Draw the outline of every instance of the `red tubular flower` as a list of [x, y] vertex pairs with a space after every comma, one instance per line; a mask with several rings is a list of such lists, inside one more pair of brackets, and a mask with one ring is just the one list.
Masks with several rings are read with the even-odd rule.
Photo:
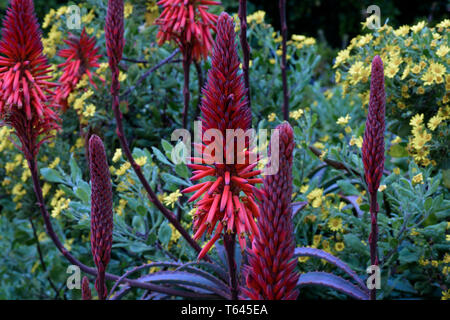
[[[32, 159], [37, 155], [40, 145], [49, 138], [50, 131], [59, 128], [58, 124], [59, 118], [50, 105], [49, 101], [53, 94], [52, 88], [57, 85], [46, 80], [51, 78], [48, 61], [44, 54], [41, 39], [41, 32], [34, 11], [34, 6], [32, 0], [11, 0], [10, 4], [3, 22], [2, 40], [0, 42], [0, 118], [7, 124], [13, 127], [22, 144], [21, 148], [27, 159]], [[45, 136], [38, 142], [40, 135]]]
[[217, 21], [217, 16], [208, 12], [208, 5], [219, 5], [220, 2], [205, 0], [162, 0], [157, 3], [162, 6], [163, 10], [160, 16], [154, 23], [160, 25], [160, 29], [157, 35], [159, 45], [161, 45], [166, 41], [175, 41], [179, 46], [183, 54], [188, 50], [192, 50], [192, 55], [193, 59], [199, 61], [202, 57], [206, 59], [212, 47], [213, 41], [211, 34], [211, 30], [215, 30], [215, 25]]
[[[202, 197], [196, 204], [197, 209], [194, 218], [193, 226], [195, 231], [194, 240], [198, 239], [206, 232], [210, 235], [217, 224], [215, 234], [199, 254], [198, 259], [202, 258], [219, 238], [223, 230], [231, 234], [238, 234], [242, 251], [245, 247], [245, 233], [251, 237], [258, 232], [254, 219], [259, 215], [259, 209], [255, 202], [255, 196], [259, 196], [258, 190], [254, 185], [263, 181], [255, 177], [261, 173], [254, 169], [258, 163], [250, 163], [250, 151], [238, 150], [233, 145], [235, 158], [232, 164], [224, 164], [229, 161], [207, 165], [205, 161], [211, 158], [210, 150], [219, 145], [223, 150], [223, 155], [227, 155], [227, 147], [225, 140], [227, 129], [241, 129], [245, 131], [251, 128], [251, 112], [247, 105], [246, 91], [244, 85], [242, 76], [239, 72], [239, 61], [235, 39], [234, 24], [232, 19], [227, 13], [222, 13], [218, 20], [217, 36], [212, 55], [212, 66], [208, 74], [207, 82], [203, 91], [204, 96], [201, 104], [203, 134], [210, 129], [216, 129], [222, 133], [224, 141], [213, 141], [208, 144], [195, 145], [196, 149], [202, 153], [203, 160], [196, 158], [190, 159], [201, 164], [188, 164], [189, 168], [194, 169], [192, 181], [196, 181], [210, 176], [212, 180], [199, 183], [182, 191], [184, 193], [195, 192], [188, 201], [192, 202]], [[238, 154], [245, 155], [244, 164], [238, 164], [236, 158]], [[240, 196], [241, 190], [246, 196]]]
[[97, 135], [92, 135], [89, 141], [89, 153], [91, 185], [91, 247], [94, 260], [98, 271], [98, 275], [95, 284], [96, 289], [101, 300], [106, 298], [107, 294], [107, 289], [104, 280], [106, 268], [109, 263], [112, 243], [113, 227], [113, 199], [110, 173], [102, 140]]
[[91, 291], [89, 285], [89, 281], [87, 277], [85, 276], [84, 275], [82, 282], [82, 289], [81, 287], [82, 295], [82, 300], [92, 300], [92, 296]]
[[109, 63], [112, 73], [112, 79], [111, 92], [113, 95], [117, 95], [120, 88], [120, 84], [118, 80], [119, 72], [118, 64], [122, 58], [124, 43], [124, 7], [123, 0], [108, 0], [108, 6], [105, 27], [105, 37], [107, 50], [107, 54], [109, 59]]
[[[362, 147], [362, 156], [365, 172], [365, 178], [368, 188], [370, 200], [371, 226], [371, 232], [369, 238], [371, 261], [371, 265], [378, 265], [377, 246], [378, 235], [377, 218], [378, 209], [377, 194], [384, 168], [384, 155], [385, 107], [385, 97], [383, 62], [379, 56], [375, 56], [372, 62], [370, 94], [368, 114]], [[371, 299], [376, 299], [376, 289], [371, 290]]]
[[263, 198], [260, 208], [260, 215], [257, 225], [259, 232], [254, 238], [251, 249], [248, 253], [248, 265], [245, 269], [247, 288], [243, 288], [244, 293], [251, 299], [258, 300], [266, 300], [296, 299], [298, 293], [295, 287], [299, 276], [295, 270], [296, 262], [293, 258], [295, 243], [293, 235], [293, 225], [291, 215], [292, 175], [292, 153], [295, 145], [291, 126], [286, 122], [276, 127], [279, 131], [279, 172], [274, 175], [265, 175], [263, 189], [267, 195]]
[[[101, 56], [97, 53], [99, 49], [96, 45], [95, 37], [89, 37], [83, 28], [80, 37], [78, 37], [70, 33], [69, 34], [68, 39], [63, 41], [68, 45], [68, 48], [59, 51], [58, 56], [66, 59], [66, 61], [58, 66], [59, 68], [63, 68], [63, 73], [59, 80], [61, 85], [55, 92], [55, 101], [62, 106], [65, 111], [67, 108], [67, 99], [69, 95], [75, 88], [78, 83], [86, 73], [88, 75], [90, 83], [97, 89], [97, 87], [93, 80], [94, 72], [93, 74], [93, 69], [99, 67], [98, 60]], [[99, 77], [102, 81], [104, 80]]]

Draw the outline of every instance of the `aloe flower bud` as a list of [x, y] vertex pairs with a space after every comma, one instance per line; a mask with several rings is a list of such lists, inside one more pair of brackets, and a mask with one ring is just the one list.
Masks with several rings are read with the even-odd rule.
[[386, 99], [384, 85], [384, 79], [383, 62], [379, 56], [375, 56], [372, 62], [371, 79], [369, 106], [363, 142], [362, 149], [362, 155], [365, 172], [365, 177], [370, 195], [376, 193], [380, 184], [381, 179], [384, 168], [384, 142], [385, 120], [385, 101]]
[[[385, 97], [383, 62], [379, 56], [375, 56], [372, 63], [369, 108], [367, 118], [362, 148], [362, 156], [364, 167], [365, 179], [368, 187], [370, 203], [371, 225], [371, 232], [369, 238], [371, 261], [371, 265], [378, 265], [377, 246], [378, 236], [377, 215], [378, 211], [377, 194], [384, 168], [384, 157], [385, 106]], [[371, 291], [371, 299], [376, 299], [376, 288]]]
[[110, 260], [110, 256], [112, 243], [113, 227], [113, 197], [110, 173], [102, 140], [97, 135], [92, 135], [89, 142], [91, 189], [91, 247], [94, 260], [97, 267], [98, 273], [95, 285], [97, 291], [100, 299], [105, 299], [107, 294], [107, 289], [104, 280], [106, 268]]
[[293, 150], [295, 146], [292, 127], [285, 122], [276, 127], [279, 131], [279, 170], [277, 174], [265, 176], [263, 180], [263, 190], [266, 194], [260, 206], [260, 215], [257, 222], [258, 234], [254, 237], [251, 248], [248, 253], [248, 263], [244, 271], [247, 287], [242, 289], [246, 296], [254, 300], [285, 300], [296, 299], [298, 292], [295, 288], [299, 275], [295, 270], [296, 262], [293, 258], [295, 246], [295, 242], [293, 234], [293, 225], [291, 216], [292, 170]]
[[92, 296], [91, 291], [89, 285], [89, 281], [87, 277], [85, 276], [84, 275], [82, 282], [82, 289], [81, 287], [82, 295], [82, 300], [92, 300]]
[[[204, 88], [201, 108], [202, 132], [204, 133], [211, 129], [219, 131], [223, 137], [223, 141], [204, 142], [194, 147], [202, 154], [202, 159], [196, 158], [191, 159], [194, 163], [187, 166], [194, 170], [191, 181], [196, 181], [210, 176], [211, 180], [199, 183], [182, 191], [184, 193], [195, 192], [188, 201], [191, 202], [201, 198], [196, 204], [197, 209], [194, 215], [193, 227], [195, 232], [194, 239], [198, 239], [205, 233], [211, 235], [215, 228], [214, 235], [204, 247], [197, 259], [202, 258], [220, 237], [222, 233], [237, 234], [242, 251], [245, 247], [245, 234], [252, 238], [258, 231], [254, 220], [260, 213], [255, 201], [255, 196], [259, 196], [258, 190], [254, 185], [263, 181], [255, 176], [260, 175], [260, 170], [253, 170], [257, 165], [256, 161], [251, 162], [252, 150], [237, 150], [237, 146], [227, 146], [226, 140], [227, 130], [240, 130], [244, 132], [251, 128], [251, 112], [248, 107], [247, 99], [242, 74], [238, 72], [240, 64], [235, 40], [234, 21], [227, 13], [222, 13], [218, 19], [216, 40], [214, 45], [212, 59], [212, 66], [208, 74], [207, 82]], [[212, 155], [209, 151], [216, 148], [221, 149], [224, 157], [233, 150], [234, 159], [230, 162], [220, 158], [221, 163], [206, 164]], [[241, 155], [241, 164], [237, 159], [238, 154]]]
[[112, 73], [112, 79], [111, 92], [113, 95], [118, 93], [120, 86], [118, 79], [119, 73], [118, 64], [122, 58], [124, 43], [124, 5], [123, 0], [108, 0], [108, 6], [105, 27], [105, 37], [107, 50], [107, 54], [109, 59], [109, 63]]

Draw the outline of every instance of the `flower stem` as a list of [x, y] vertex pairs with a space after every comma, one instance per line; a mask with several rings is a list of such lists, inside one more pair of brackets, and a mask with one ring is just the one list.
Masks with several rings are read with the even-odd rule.
[[231, 300], [238, 300], [239, 288], [237, 278], [237, 274], [235, 258], [235, 233], [231, 234], [225, 233], [224, 236], [224, 244], [227, 255], [228, 262], [229, 268], [229, 283], [231, 290]]
[[244, 77], [245, 86], [247, 90], [248, 106], [251, 109], [250, 87], [249, 80], [249, 71], [250, 51], [250, 47], [247, 40], [247, 4], [246, 0], [239, 0], [239, 8], [240, 30], [240, 41], [242, 49], [243, 55], [243, 61], [242, 65]]
[[190, 71], [190, 67], [192, 60], [191, 55], [188, 49], [183, 52], [183, 61], [184, 83], [183, 94], [184, 98], [183, 119], [183, 129], [187, 129], [188, 122], [189, 104], [190, 97], [189, 86]]
[[[378, 231], [377, 220], [378, 206], [377, 202], [376, 191], [374, 194], [370, 194], [370, 204], [371, 226], [371, 232], [369, 236], [369, 241], [371, 261], [371, 266], [378, 266], [377, 244], [378, 238]], [[370, 292], [370, 300], [376, 300], [376, 288], [372, 288]]]
[[286, 0], [279, 0], [279, 6], [281, 26], [282, 42], [282, 52], [281, 69], [282, 73], [283, 93], [283, 117], [285, 121], [289, 121], [289, 96], [287, 79], [286, 70], [286, 55], [287, 47], [286, 43], [287, 35], [286, 9]]

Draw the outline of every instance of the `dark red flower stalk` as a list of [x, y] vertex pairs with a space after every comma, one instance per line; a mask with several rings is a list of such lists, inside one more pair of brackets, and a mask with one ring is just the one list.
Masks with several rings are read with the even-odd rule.
[[98, 274], [95, 285], [100, 300], [106, 299], [107, 293], [107, 289], [104, 280], [106, 268], [109, 263], [112, 243], [113, 227], [113, 197], [110, 173], [103, 143], [101, 139], [96, 135], [92, 135], [89, 142], [91, 189], [91, 247], [94, 260], [98, 270]]
[[258, 300], [269, 300], [296, 299], [298, 293], [295, 288], [299, 275], [295, 270], [296, 262], [293, 258], [295, 243], [293, 233], [293, 225], [291, 216], [292, 168], [293, 150], [295, 146], [292, 127], [286, 122], [277, 127], [279, 131], [279, 170], [277, 174], [265, 176], [263, 189], [266, 193], [260, 206], [260, 215], [257, 225], [259, 232], [254, 238], [251, 249], [248, 253], [248, 264], [245, 269], [247, 287], [242, 291], [251, 299]]
[[47, 81], [53, 77], [49, 74], [51, 71], [47, 59], [43, 53], [43, 49], [41, 41], [41, 32], [34, 11], [34, 6], [32, 0], [12, 0], [3, 21], [2, 39], [0, 43], [0, 118], [8, 125], [12, 126], [21, 143], [20, 148], [28, 160], [34, 161], [39, 149], [40, 145], [50, 137], [50, 131], [59, 128], [58, 124], [59, 118], [53, 109], [49, 101], [53, 94], [52, 88], [58, 85]]
[[[201, 182], [182, 191], [184, 193], [195, 192], [188, 201], [191, 202], [201, 198], [196, 204], [197, 210], [194, 217], [193, 225], [195, 233], [194, 239], [199, 239], [205, 232], [210, 235], [217, 224], [216, 232], [199, 254], [198, 259], [202, 258], [220, 237], [222, 233], [238, 234], [242, 251], [245, 247], [245, 237], [246, 233], [251, 239], [258, 231], [254, 220], [259, 214], [258, 208], [255, 202], [255, 196], [258, 196], [258, 190], [254, 185], [263, 181], [255, 177], [261, 173], [255, 169], [257, 162], [250, 163], [251, 151], [237, 150], [236, 145], [227, 146], [225, 139], [227, 129], [241, 129], [245, 132], [251, 127], [251, 112], [247, 106], [246, 92], [242, 76], [239, 72], [240, 63], [237, 52], [233, 19], [227, 13], [222, 13], [218, 19], [217, 36], [212, 55], [212, 66], [208, 74], [207, 82], [203, 91], [204, 96], [201, 104], [203, 134], [210, 129], [216, 129], [222, 133], [223, 141], [215, 141], [194, 146], [202, 154], [203, 160], [195, 157], [190, 160], [200, 164], [187, 164], [194, 171], [190, 181], [197, 181], [206, 177], [212, 177], [210, 181]], [[231, 165], [226, 160], [209, 165], [205, 162], [215, 156], [209, 152], [213, 147], [222, 148], [224, 156], [232, 151], [235, 157]], [[238, 164], [237, 158], [238, 154], [246, 156], [242, 164]], [[239, 196], [241, 192], [245, 193], [244, 197]], [[234, 150], [226, 149], [233, 146]]]
[[118, 79], [119, 75], [119, 71], [118, 64], [122, 58], [124, 43], [124, 7], [123, 0], [108, 0], [108, 6], [105, 27], [105, 34], [107, 53], [109, 59], [109, 63], [112, 73], [112, 79], [111, 92], [114, 96], [119, 94], [120, 84]]
[[[369, 237], [371, 260], [371, 265], [378, 265], [377, 246], [378, 235], [377, 218], [377, 214], [379, 209], [377, 201], [377, 191], [379, 187], [384, 168], [384, 155], [385, 107], [385, 97], [383, 62], [377, 54], [372, 61], [369, 107], [362, 147], [362, 156], [365, 172], [365, 179], [368, 187], [370, 202], [371, 226], [371, 233]], [[371, 291], [371, 299], [376, 299], [376, 288]]]
[[85, 276], [84, 275], [82, 282], [82, 289], [81, 287], [82, 295], [82, 300], [92, 300], [92, 296], [91, 291], [89, 285], [89, 281], [87, 277]]
[[[55, 92], [55, 98], [56, 102], [63, 107], [63, 111], [67, 109], [67, 99], [69, 95], [76, 87], [76, 86], [85, 74], [89, 77], [89, 81], [97, 90], [97, 87], [93, 80], [94, 75], [98, 77], [93, 71], [99, 67], [98, 60], [101, 56], [98, 52], [99, 48], [96, 45], [95, 37], [89, 37], [83, 28], [80, 37], [74, 35], [69, 33], [68, 39], [63, 41], [68, 45], [68, 48], [59, 51], [58, 56], [66, 59], [66, 61], [58, 66], [58, 68], [63, 68], [63, 73], [59, 80], [61, 85]], [[103, 81], [103, 79], [99, 77]]]
[[220, 5], [220, 2], [205, 0], [162, 0], [157, 3], [163, 7], [163, 11], [155, 23], [160, 26], [157, 36], [159, 46], [168, 41], [173, 41], [178, 44], [182, 52], [189, 51], [193, 59], [197, 61], [208, 56], [213, 44], [213, 39], [211, 34], [211, 30], [215, 30], [215, 25], [217, 21], [217, 16], [207, 11], [210, 5]]

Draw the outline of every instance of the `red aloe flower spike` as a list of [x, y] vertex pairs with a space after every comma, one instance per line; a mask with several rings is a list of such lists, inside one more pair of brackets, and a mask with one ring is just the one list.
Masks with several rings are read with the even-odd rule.
[[[43, 49], [41, 41], [41, 32], [34, 11], [34, 6], [32, 0], [12, 0], [3, 21], [2, 39], [0, 43], [0, 118], [8, 125], [12, 126], [21, 143], [21, 149], [28, 160], [33, 160], [36, 156], [42, 143], [50, 138], [50, 130], [59, 129], [59, 118], [50, 105], [50, 98], [53, 94], [52, 88], [58, 85], [47, 81], [53, 76], [49, 75], [51, 71], [47, 59], [43, 53]], [[43, 136], [39, 141], [39, 136]]]
[[292, 171], [293, 150], [295, 146], [292, 127], [286, 122], [276, 127], [279, 131], [279, 172], [274, 175], [266, 175], [263, 188], [268, 195], [264, 197], [259, 209], [260, 213], [256, 227], [260, 230], [255, 236], [248, 254], [248, 263], [245, 270], [247, 288], [242, 290], [251, 299], [258, 300], [267, 299], [271, 300], [290, 299], [296, 299], [298, 293], [295, 288], [299, 275], [295, 270], [296, 262], [293, 258], [295, 243], [293, 233], [293, 225], [291, 217]]
[[94, 260], [98, 270], [98, 274], [95, 285], [100, 300], [106, 299], [107, 293], [107, 289], [104, 281], [105, 273], [110, 257], [112, 243], [113, 227], [113, 199], [110, 173], [106, 157], [104, 146], [101, 139], [97, 135], [92, 135], [89, 141], [91, 188], [91, 247]]
[[108, 7], [105, 26], [105, 37], [107, 50], [107, 54], [109, 59], [109, 63], [112, 73], [112, 79], [111, 92], [113, 95], [117, 95], [120, 88], [120, 84], [118, 80], [119, 72], [118, 64], [122, 58], [124, 43], [124, 7], [123, 0], [108, 0]]
[[[202, 197], [196, 204], [197, 210], [194, 216], [194, 239], [198, 239], [206, 232], [210, 235], [218, 222], [220, 232], [239, 235], [242, 251], [245, 247], [245, 234], [252, 238], [254, 234], [252, 223], [255, 217], [253, 205], [256, 189], [254, 185], [261, 182], [260, 180], [242, 178], [241, 174], [249, 175], [255, 172], [256, 163], [250, 163], [251, 153], [246, 151], [245, 164], [217, 164], [209, 165], [199, 158], [192, 158], [192, 160], [201, 164], [189, 164], [190, 168], [195, 169], [191, 182], [207, 177], [212, 177], [212, 182], [208, 183], [202, 182], [195, 186], [184, 189], [183, 193], [197, 192], [190, 198], [190, 202]], [[212, 59], [212, 67], [209, 72], [207, 82], [203, 91], [204, 96], [202, 100], [201, 110], [202, 114], [202, 132], [212, 129], [220, 130], [225, 140], [218, 142], [214, 141], [208, 144], [195, 146], [197, 151], [202, 153], [203, 159], [210, 159], [209, 151], [214, 143], [223, 147], [223, 154], [227, 155], [227, 147], [225, 143], [226, 129], [241, 129], [245, 132], [251, 125], [251, 113], [247, 106], [247, 98], [242, 75], [238, 73], [240, 64], [237, 52], [233, 19], [227, 13], [222, 13], [218, 20], [216, 41], [214, 45]], [[202, 258], [207, 251], [219, 237], [217, 231], [202, 251], [197, 258]], [[237, 163], [237, 155], [243, 150], [234, 150], [235, 158], [233, 163]], [[241, 191], [247, 196], [242, 198], [239, 196]]]
[[157, 35], [159, 45], [161, 45], [166, 41], [173, 41], [178, 44], [183, 54], [187, 51], [191, 51], [190, 55], [194, 60], [199, 61], [202, 57], [206, 59], [213, 45], [213, 39], [211, 34], [211, 30], [215, 30], [215, 25], [218, 17], [208, 11], [208, 6], [213, 5], [220, 5], [220, 2], [203, 0], [162, 0], [157, 3], [163, 7], [163, 11], [155, 23], [161, 27]]
[[[384, 168], [384, 149], [385, 145], [384, 141], [385, 121], [385, 104], [386, 100], [384, 84], [384, 77], [383, 62], [377, 54], [372, 62], [369, 108], [362, 147], [362, 158], [364, 166], [365, 178], [368, 187], [370, 202], [371, 224], [371, 233], [369, 237], [371, 260], [371, 265], [378, 265], [377, 246], [378, 236], [377, 215], [378, 211], [377, 194]], [[376, 288], [371, 291], [371, 299], [376, 299]]]
[[80, 37], [74, 35], [69, 33], [68, 39], [63, 41], [68, 45], [68, 48], [59, 51], [58, 56], [66, 59], [66, 61], [58, 66], [58, 68], [63, 68], [63, 73], [59, 80], [61, 86], [55, 92], [55, 101], [62, 106], [64, 111], [67, 109], [67, 99], [70, 93], [74, 90], [76, 86], [85, 74], [89, 77], [90, 82], [97, 90], [97, 87], [93, 80], [93, 76], [96, 76], [101, 80], [104, 81], [101, 77], [98, 77], [92, 70], [99, 67], [98, 60], [101, 56], [98, 52], [99, 48], [96, 45], [95, 37], [89, 37], [83, 28]]
[[92, 296], [91, 291], [89, 285], [89, 281], [87, 277], [85, 276], [84, 275], [82, 282], [82, 289], [81, 287], [82, 295], [82, 300], [92, 300]]

